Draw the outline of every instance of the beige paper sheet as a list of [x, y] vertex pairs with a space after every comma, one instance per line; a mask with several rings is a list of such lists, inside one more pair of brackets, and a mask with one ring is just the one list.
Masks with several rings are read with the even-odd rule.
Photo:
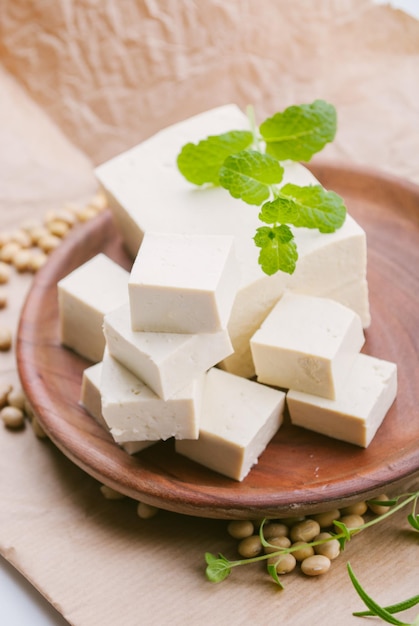
[[[10, 228], [24, 219], [70, 200], [84, 201], [95, 189], [92, 167], [172, 122], [215, 105], [233, 101], [241, 105], [254, 103], [259, 118], [291, 104], [323, 97], [337, 105], [340, 130], [335, 143], [325, 151], [325, 157], [367, 164], [419, 182], [419, 85], [419, 22], [399, 12], [362, 0], [331, 1], [234, 0], [230, 2], [181, 0], [168, 2], [124, 0], [120, 3], [85, 0], [37, 1], [3, 0], [0, 39], [1, 80], [0, 117], [0, 228]], [[72, 464], [50, 442], [37, 440], [29, 428], [16, 434], [0, 427], [0, 552], [28, 577], [74, 626], [161, 624], [292, 624], [353, 625], [363, 623], [350, 613], [363, 607], [347, 579], [345, 563], [349, 559], [369, 592], [380, 602], [393, 602], [418, 593], [416, 542], [402, 514], [354, 539], [326, 577], [310, 580], [295, 572], [285, 579], [286, 591], [275, 590], [259, 566], [239, 569], [221, 586], [205, 581], [203, 555], [208, 550], [235, 557], [234, 543], [227, 536], [224, 522], [190, 518], [163, 512], [149, 522], [137, 518], [134, 501], [106, 501], [99, 492], [99, 484]], [[0, 321], [16, 328], [20, 307], [31, 278], [15, 275], [8, 286], [9, 306], [0, 313]], [[13, 352], [0, 354], [0, 381], [17, 380]]]
[[97, 164], [133, 145], [166, 125], [217, 105], [234, 102], [243, 107], [253, 103], [259, 120], [291, 104], [325, 98], [339, 107], [339, 133], [327, 155], [375, 165], [417, 179], [417, 169], [410, 156], [418, 153], [419, 134], [411, 131], [417, 126], [419, 104], [417, 96], [419, 41], [417, 20], [400, 11], [377, 5], [371, 0], [264, 0], [197, 1], [193, 0], [125, 0], [121, 3], [81, 0], [49, 1], [2, 0], [1, 60], [5, 66], [77, 146]]

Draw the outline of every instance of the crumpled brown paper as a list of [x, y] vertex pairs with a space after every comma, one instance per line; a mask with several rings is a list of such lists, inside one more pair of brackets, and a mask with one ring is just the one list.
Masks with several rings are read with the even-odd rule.
[[2, 13], [1, 56], [5, 68], [10, 71], [75, 144], [97, 164], [132, 146], [166, 125], [217, 105], [233, 102], [243, 107], [253, 103], [259, 120], [289, 105], [324, 97], [338, 107], [339, 133], [327, 155], [369, 164], [416, 178], [417, 174], [409, 155], [418, 153], [419, 133], [412, 133], [419, 117], [419, 104], [414, 86], [418, 80], [419, 46], [418, 23], [414, 18], [385, 6], [377, 6], [370, 0], [334, 1], [234, 0], [230, 2], [183, 0], [164, 2], [149, 0], [99, 3], [93, 0], [76, 0], [53, 3], [45, 0], [29, 3], [24, 0], [3, 0]]
[[[24, 219], [71, 200], [82, 201], [96, 189], [93, 166], [137, 143], [160, 128], [192, 114], [228, 102], [254, 105], [258, 120], [291, 104], [325, 98], [337, 106], [340, 127], [335, 142], [325, 150], [324, 157], [368, 164], [419, 182], [419, 80], [419, 23], [403, 13], [374, 5], [371, 0], [304, 0], [158, 1], [36, 0], [3, 0], [0, 27], [0, 229], [11, 227]], [[204, 581], [204, 551], [223, 552], [235, 559], [234, 545], [227, 537], [224, 523], [163, 513], [147, 523], [136, 517], [134, 501], [104, 501], [98, 484], [65, 458], [49, 441], [38, 441], [28, 427], [19, 434], [0, 429], [0, 552], [28, 577], [74, 626], [161, 624], [254, 624], [280, 621], [297, 626], [309, 623], [357, 625], [351, 611], [363, 608], [347, 578], [344, 562], [349, 559], [371, 596], [386, 604], [415, 594], [417, 562], [402, 512], [389, 522], [354, 539], [329, 575], [311, 582], [291, 573], [284, 592], [274, 589], [260, 568], [254, 566], [233, 573], [231, 579], [218, 586]], [[16, 275], [9, 286], [10, 302], [1, 319], [16, 328], [19, 310], [31, 278]], [[17, 381], [13, 354], [0, 354], [0, 381]], [[385, 579], [391, 580], [391, 589], [382, 587]]]

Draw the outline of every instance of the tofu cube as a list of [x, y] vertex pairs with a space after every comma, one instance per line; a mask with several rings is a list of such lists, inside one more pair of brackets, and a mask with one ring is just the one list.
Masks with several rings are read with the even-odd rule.
[[105, 340], [102, 328], [104, 315], [119, 305], [128, 301], [128, 286], [129, 272], [102, 253], [100, 253], [76, 269], [58, 282], [58, 299], [60, 326], [60, 339], [62, 344], [94, 363], [98, 362], [102, 359], [105, 346]]
[[163, 399], [168, 399], [188, 384], [190, 380], [205, 372], [233, 352], [227, 329], [211, 333], [188, 334], [132, 331], [130, 324], [130, 305], [126, 304], [106, 315], [104, 319], [104, 332], [109, 353], [141, 380], [155, 393]]
[[[102, 415], [101, 404], [100, 383], [102, 368], [102, 362], [99, 362], [83, 370], [80, 403], [89, 414], [105, 429], [110, 431]], [[123, 449], [130, 454], [134, 454], [154, 444], [154, 441], [133, 441], [120, 444]]]
[[199, 431], [199, 420], [202, 397], [203, 377], [198, 377], [168, 400], [162, 400], [150, 389], [114, 358], [105, 350], [103, 361], [100, 388], [102, 407], [102, 414], [111, 433], [116, 442], [121, 443], [136, 441], [150, 441], [165, 440], [171, 437], [197, 439]]
[[129, 295], [131, 314], [131, 326], [134, 331], [144, 331], [178, 333], [205, 333], [215, 332], [226, 328], [239, 284], [239, 270], [234, 251], [234, 240], [233, 236], [146, 233], [132, 268], [129, 280]]
[[294, 390], [290, 390], [287, 395], [287, 402], [291, 420], [293, 424], [341, 440], [366, 448], [370, 444], [395, 398], [397, 391], [397, 368], [396, 364], [363, 354], [359, 354], [356, 358], [345, 384], [338, 394], [336, 399], [332, 400]]
[[102, 363], [101, 361], [89, 367], [84, 370], [82, 376], [82, 381], [80, 399], [80, 403], [87, 412], [102, 426], [107, 429], [108, 429], [107, 425], [102, 415], [100, 388], [100, 383], [102, 368]]
[[332, 399], [336, 397], [337, 390], [342, 386], [357, 354], [365, 342], [361, 319], [355, 312], [341, 304], [330, 299], [291, 293], [285, 294], [275, 306], [251, 340], [251, 349], [258, 381], [266, 384], [305, 392]]
[[183, 440], [174, 442], [177, 452], [207, 467], [238, 481], [243, 480], [282, 424], [285, 394], [282, 392], [213, 367], [206, 375], [204, 389], [199, 437], [196, 441]]

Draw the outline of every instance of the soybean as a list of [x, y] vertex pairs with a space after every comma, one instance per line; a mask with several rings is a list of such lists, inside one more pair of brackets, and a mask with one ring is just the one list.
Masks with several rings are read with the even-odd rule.
[[51, 234], [60, 238], [64, 238], [68, 233], [71, 227], [68, 223], [60, 219], [55, 219], [48, 223], [48, 229]]
[[314, 550], [317, 555], [322, 555], [327, 557], [328, 559], [333, 560], [339, 556], [340, 552], [340, 545], [338, 539], [332, 539], [332, 535], [327, 532], [322, 532], [316, 537], [315, 537], [314, 541], [321, 541], [325, 540], [330, 539], [330, 540], [316, 546], [314, 546]]
[[293, 543], [291, 547], [294, 548], [297, 546], [301, 546], [297, 549], [293, 549], [292, 553], [296, 560], [300, 562], [313, 555], [314, 555], [314, 548], [306, 543], [307, 542], [300, 541]]
[[143, 502], [139, 502], [137, 506], [137, 515], [142, 519], [150, 519], [156, 516], [159, 510], [157, 507], [147, 504]]
[[0, 414], [4, 424], [7, 428], [14, 429], [19, 429], [23, 427], [24, 423], [24, 414], [22, 410], [16, 407], [11, 406], [7, 406], [1, 409]]
[[15, 255], [21, 250], [21, 246], [16, 242], [10, 241], [4, 245], [0, 250], [0, 261], [11, 264]]
[[0, 351], [4, 352], [10, 350], [10, 349], [12, 345], [12, 334], [10, 329], [5, 326], [0, 326]]
[[49, 235], [49, 232], [47, 228], [41, 225], [37, 225], [39, 226], [34, 226], [30, 231], [29, 233], [33, 244], [37, 246], [38, 242]]
[[328, 572], [330, 568], [331, 564], [330, 559], [323, 555], [316, 555], [311, 556], [302, 561], [301, 566], [301, 570], [305, 575], [310, 576], [316, 576], [324, 574]]
[[243, 539], [253, 535], [254, 531], [254, 526], [251, 521], [243, 520], [235, 520], [228, 523], [227, 530], [231, 537], [238, 539]]
[[60, 238], [56, 236], [51, 234], [47, 234], [39, 239], [37, 243], [39, 247], [44, 253], [48, 254], [53, 251], [59, 246], [61, 242]]
[[292, 527], [290, 531], [290, 537], [293, 542], [298, 541], [302, 541], [309, 542], [313, 540], [320, 532], [320, 526], [318, 522], [313, 519], [306, 519]]
[[32, 255], [28, 265], [28, 270], [34, 273], [35, 273], [44, 265], [47, 260], [47, 256], [44, 252], [36, 253], [34, 252]]
[[33, 416], [31, 422], [32, 427], [33, 431], [36, 436], [37, 437], [41, 439], [47, 438], [47, 435], [38, 420], [35, 416]]
[[265, 524], [263, 528], [263, 534], [265, 539], [268, 539], [272, 537], [288, 536], [289, 531], [288, 527], [284, 524], [280, 522], [270, 522]]
[[77, 212], [77, 216], [80, 222], [86, 222], [96, 217], [99, 211], [95, 207], [91, 206], [86, 206], [81, 209], [81, 210]]
[[4, 284], [8, 282], [10, 278], [11, 271], [10, 267], [6, 262], [2, 261], [0, 261], [0, 284]]
[[264, 553], [268, 554], [272, 553], [284, 548], [288, 548], [291, 546], [291, 542], [289, 538], [284, 536], [278, 537], [273, 537], [269, 539], [269, 546], [264, 546]]
[[238, 553], [244, 558], [251, 558], [259, 555], [262, 551], [262, 545], [259, 535], [252, 535], [241, 540], [238, 545]]
[[296, 560], [294, 554], [288, 553], [280, 556], [270, 557], [268, 560], [268, 564], [275, 565], [276, 572], [279, 574], [285, 574], [291, 572], [295, 568], [296, 564]]
[[18, 272], [22, 273], [28, 270], [31, 259], [33, 253], [28, 249], [22, 249], [15, 253], [12, 261], [13, 265]]
[[[363, 517], [359, 515], [352, 514], [350, 515], [346, 515], [341, 517], [340, 520], [348, 529], [354, 529], [359, 527], [363, 525], [364, 523], [364, 519]], [[339, 529], [337, 528], [337, 532], [339, 532]]]
[[26, 232], [22, 229], [18, 229], [14, 231], [13, 231], [10, 236], [11, 242], [15, 242], [16, 243], [22, 248], [27, 248], [31, 246], [31, 239], [27, 232]]
[[114, 489], [104, 484], [100, 486], [100, 490], [102, 494], [106, 499], [113, 500], [119, 500], [125, 498], [125, 495]]
[[21, 388], [11, 389], [7, 395], [7, 401], [8, 405], [18, 408], [25, 412], [26, 398], [25, 394]]
[[12, 390], [12, 385], [8, 384], [1, 384], [0, 387], [0, 409], [8, 404], [8, 396], [9, 394]]
[[327, 528], [332, 526], [334, 521], [340, 519], [341, 513], [338, 508], [312, 515], [312, 519], [313, 519], [319, 523], [321, 529]]
[[344, 515], [360, 515], [360, 516], [364, 515], [368, 508], [367, 504], [365, 501], [361, 501], [341, 509], [341, 514]]

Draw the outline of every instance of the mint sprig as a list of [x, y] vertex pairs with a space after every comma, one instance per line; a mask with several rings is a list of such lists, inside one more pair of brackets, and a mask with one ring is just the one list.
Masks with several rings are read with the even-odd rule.
[[341, 227], [346, 217], [346, 208], [341, 197], [332, 191], [327, 191], [320, 185], [299, 186], [291, 183], [280, 186], [284, 172], [282, 160], [308, 161], [329, 142], [333, 140], [336, 132], [336, 111], [332, 105], [322, 100], [317, 100], [310, 104], [295, 105], [265, 120], [258, 129], [254, 121], [253, 110], [249, 114], [251, 131], [234, 130], [218, 135], [212, 135], [195, 144], [189, 143], [184, 146], [178, 156], [177, 163], [179, 170], [188, 181], [197, 185], [223, 186], [232, 196], [249, 204], [262, 207], [259, 216], [260, 220], [271, 226], [258, 228], [254, 237], [255, 243], [260, 249], [258, 262], [265, 273], [271, 275], [281, 271], [291, 274], [295, 271], [298, 254], [291, 227], [302, 227], [316, 229], [323, 233], [330, 233]]

